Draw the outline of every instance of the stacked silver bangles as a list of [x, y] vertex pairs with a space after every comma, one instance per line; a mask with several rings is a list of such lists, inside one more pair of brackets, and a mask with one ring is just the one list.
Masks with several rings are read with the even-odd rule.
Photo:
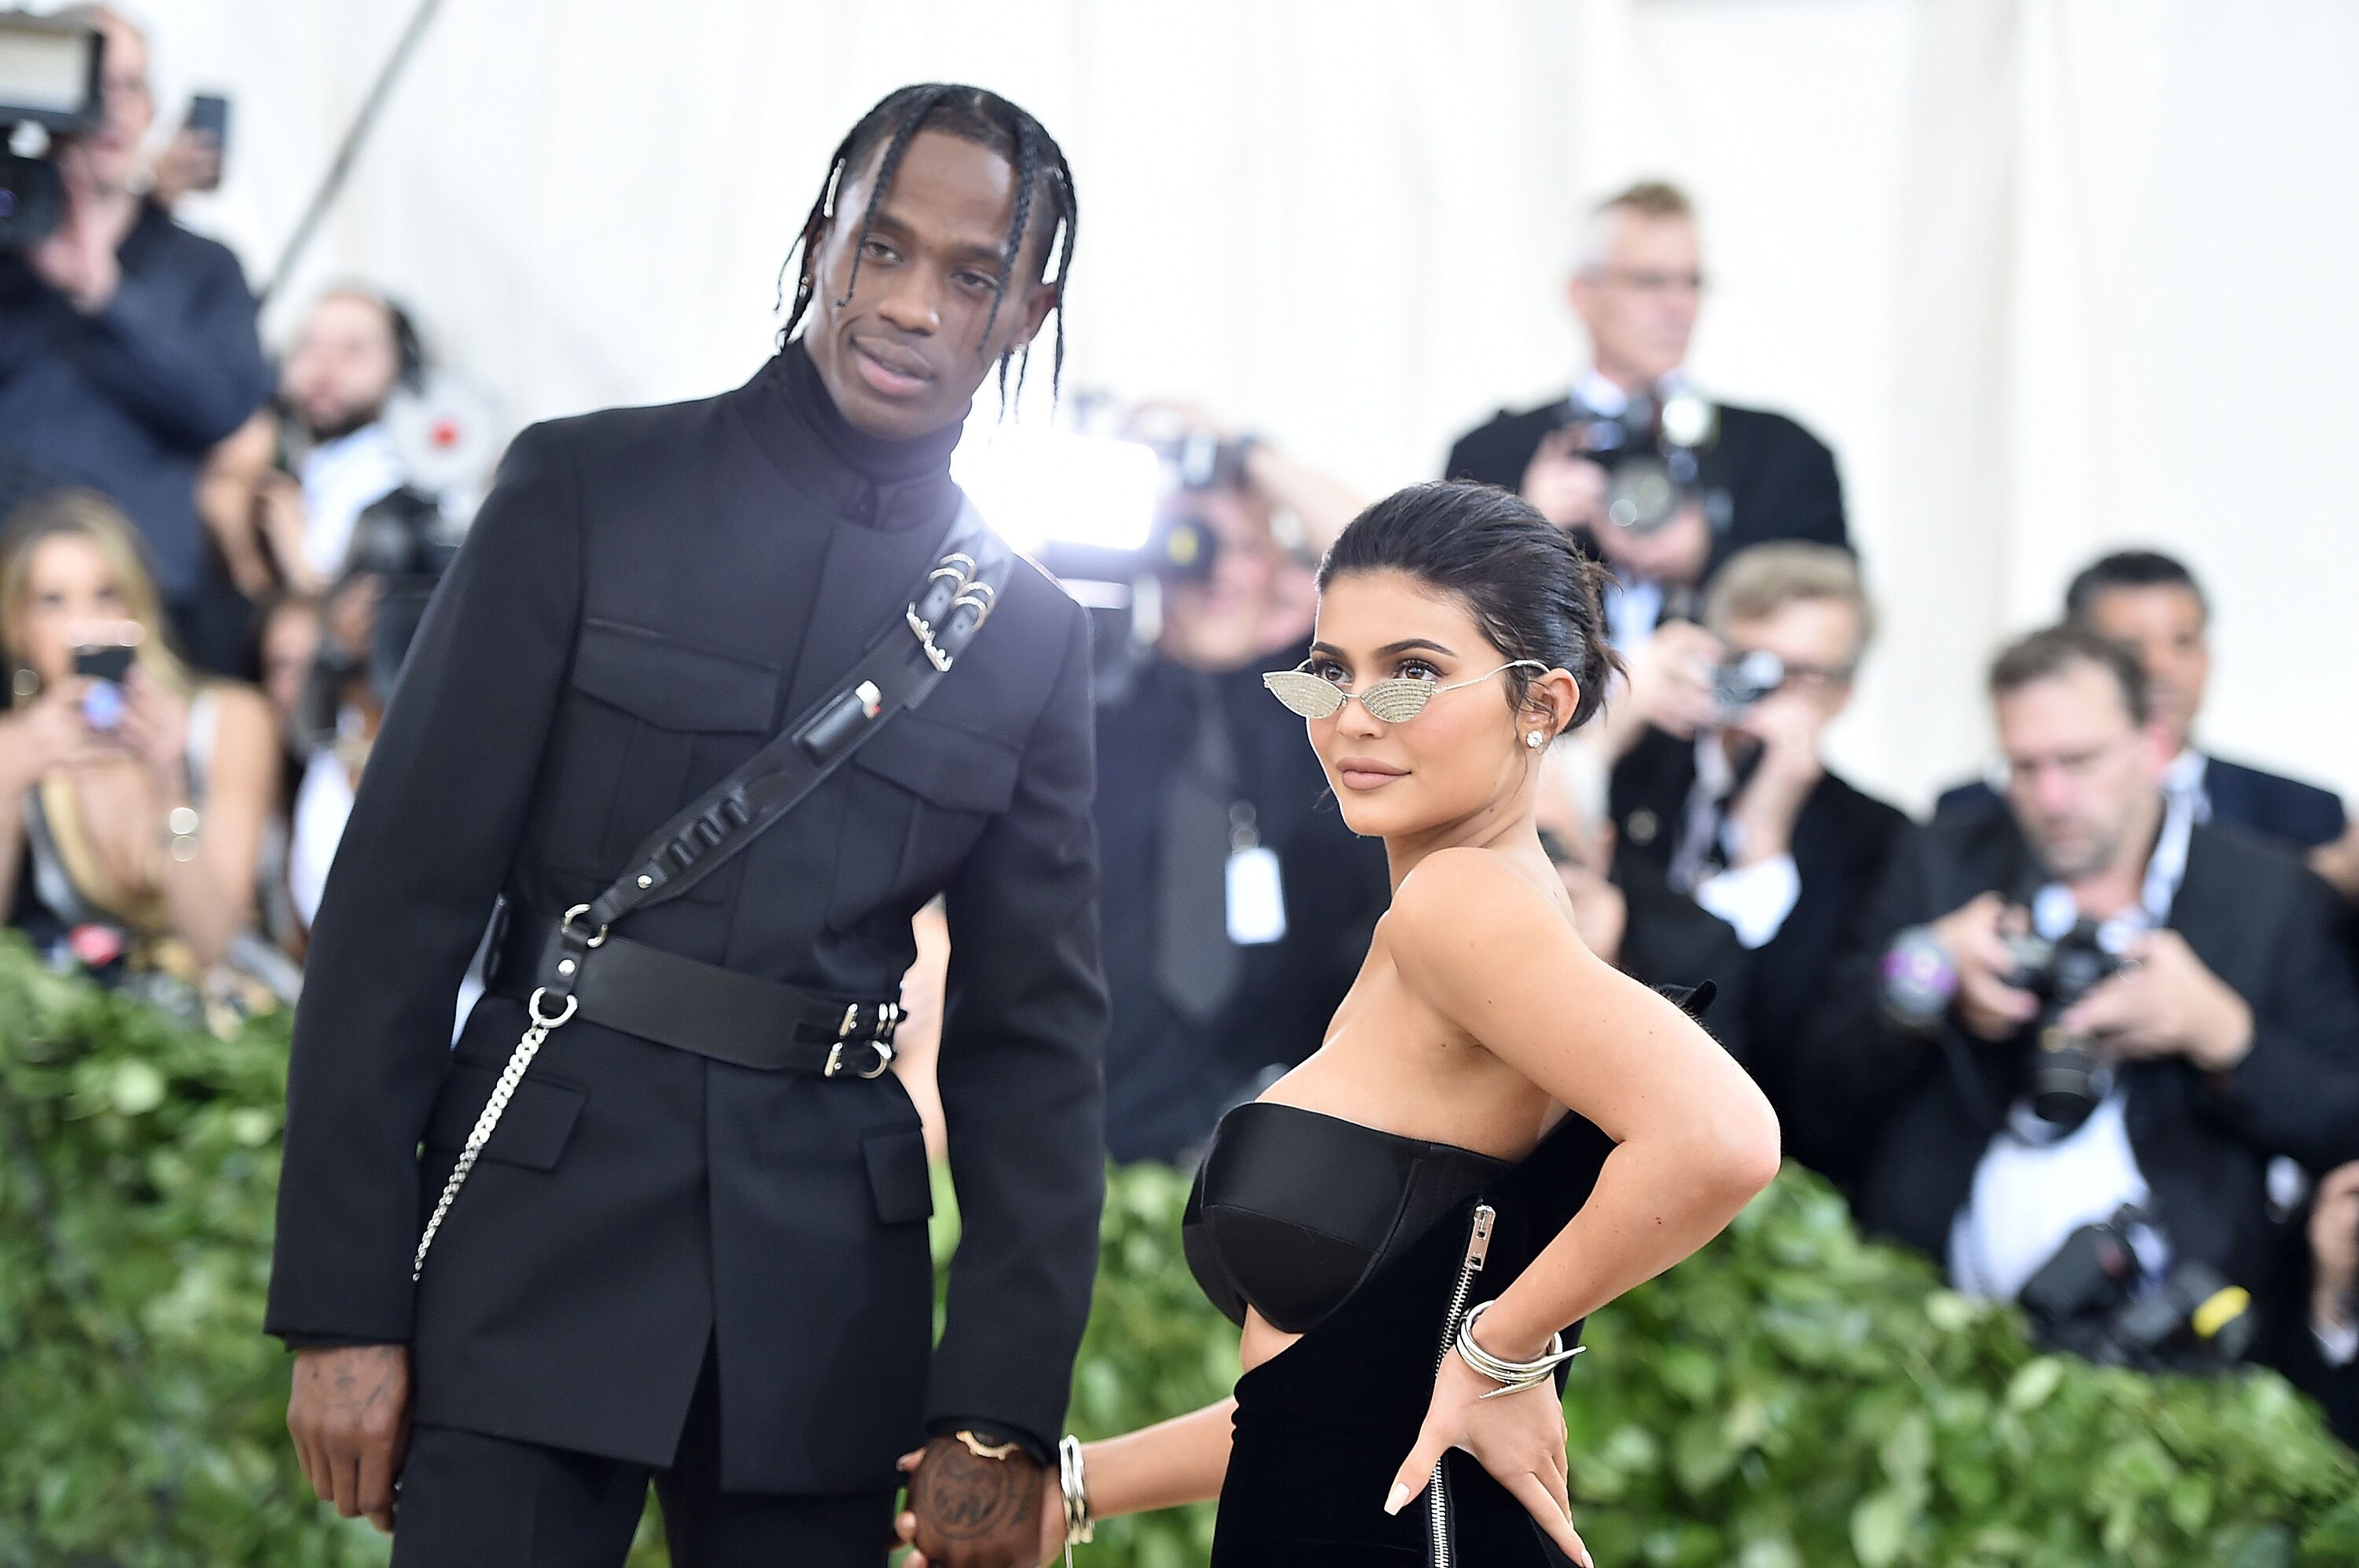
[[1093, 1539], [1094, 1522], [1091, 1515], [1087, 1496], [1082, 1444], [1078, 1438], [1067, 1434], [1059, 1444], [1059, 1478], [1065, 1520], [1065, 1547], [1069, 1563], [1072, 1545], [1090, 1543]]
[[1456, 1353], [1474, 1372], [1502, 1386], [1477, 1397], [1485, 1399], [1529, 1388], [1550, 1379], [1556, 1368], [1582, 1352], [1584, 1346], [1563, 1349], [1560, 1334], [1551, 1334], [1548, 1353], [1525, 1363], [1505, 1360], [1485, 1352], [1473, 1337], [1476, 1322], [1493, 1302], [1485, 1301], [1469, 1310], [1460, 1323], [1455, 1340]]

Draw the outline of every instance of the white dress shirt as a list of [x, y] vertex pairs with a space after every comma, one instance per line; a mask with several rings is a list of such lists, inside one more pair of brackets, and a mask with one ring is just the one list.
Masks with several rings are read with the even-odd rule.
[[313, 448], [299, 463], [305, 514], [304, 553], [310, 567], [321, 579], [332, 582], [344, 567], [358, 515], [404, 483], [404, 469], [385, 425], [381, 420]]

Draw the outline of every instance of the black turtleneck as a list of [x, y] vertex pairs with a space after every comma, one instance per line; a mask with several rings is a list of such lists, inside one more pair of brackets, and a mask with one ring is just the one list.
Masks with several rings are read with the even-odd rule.
[[963, 429], [955, 423], [915, 438], [898, 441], [870, 435], [853, 427], [839, 412], [800, 337], [789, 342], [750, 385], [738, 403], [750, 434], [786, 479], [840, 517], [863, 527], [895, 532], [926, 524], [942, 525], [955, 504], [948, 463]]

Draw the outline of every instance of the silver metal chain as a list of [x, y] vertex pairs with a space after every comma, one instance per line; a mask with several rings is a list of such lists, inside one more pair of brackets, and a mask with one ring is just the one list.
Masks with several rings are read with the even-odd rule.
[[541, 1015], [546, 990], [536, 989], [527, 1006], [531, 1020], [494, 1086], [491, 1095], [466, 1139], [419, 1242], [413, 1260], [413, 1284], [420, 1278], [424, 1262], [436, 1236], [463, 1184], [494, 1132], [525, 1073], [549, 1035], [571, 1018], [578, 1007], [578, 997], [568, 995], [562, 1011], [551, 1018]]

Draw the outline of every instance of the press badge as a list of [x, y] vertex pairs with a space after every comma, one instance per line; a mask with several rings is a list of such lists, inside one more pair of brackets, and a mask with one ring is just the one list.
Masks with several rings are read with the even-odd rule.
[[1287, 930], [1278, 859], [1273, 849], [1257, 844], [1231, 852], [1226, 864], [1227, 935], [1238, 945], [1258, 945], [1278, 941]]
[[1259, 842], [1256, 813], [1250, 801], [1234, 801], [1229, 810], [1230, 850], [1226, 864], [1226, 924], [1228, 939], [1235, 945], [1263, 945], [1281, 939], [1287, 929], [1279, 866], [1276, 853]]

